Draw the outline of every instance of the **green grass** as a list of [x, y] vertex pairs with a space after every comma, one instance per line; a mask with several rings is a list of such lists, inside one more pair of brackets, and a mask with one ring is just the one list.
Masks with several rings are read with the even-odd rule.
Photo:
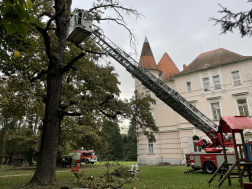
[[[128, 189], [135, 187], [138, 189], [190, 189], [215, 188], [220, 188], [217, 186], [218, 182], [216, 181], [212, 181], [210, 188], [207, 183], [211, 176], [201, 171], [197, 171], [192, 173], [187, 174], [183, 174], [184, 170], [187, 170], [188, 168], [184, 166], [139, 166], [140, 171], [137, 177], [138, 179], [131, 182], [131, 183], [126, 184], [121, 188]], [[7, 168], [9, 169], [1, 168], [0, 170], [0, 188], [2, 189], [21, 188], [30, 181], [34, 172], [34, 168], [22, 170], [22, 169], [27, 167], [20, 167], [18, 168]], [[63, 186], [76, 187], [73, 182], [75, 178], [71, 172], [70, 173], [70, 168], [58, 168], [56, 172], [57, 182], [53, 185], [38, 187], [39, 188], [46, 188], [50, 189], [55, 188], [59, 188]], [[80, 171], [84, 170], [88, 175], [96, 177], [97, 176], [104, 175], [106, 170], [102, 163], [97, 163], [93, 165], [82, 165]], [[221, 188], [235, 188], [239, 188], [239, 184], [238, 179], [232, 179], [232, 185], [233, 186], [229, 187], [227, 181], [225, 181]], [[136, 164], [136, 162], [119, 162], [119, 163], [130, 167], [131, 164]], [[19, 176], [12, 176], [15, 175], [19, 175], [22, 174], [29, 174], [31, 175]], [[8, 177], [1, 177], [5, 175], [13, 175]], [[247, 182], [247, 178], [245, 178], [243, 182]]]

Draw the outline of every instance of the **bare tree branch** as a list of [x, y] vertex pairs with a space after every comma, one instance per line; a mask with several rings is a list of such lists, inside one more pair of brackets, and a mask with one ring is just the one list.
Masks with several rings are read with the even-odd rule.
[[73, 64], [84, 56], [85, 56], [85, 51], [81, 53], [77, 56], [78, 57], [73, 58], [66, 66], [61, 69], [61, 72], [64, 73], [68, 71], [68, 70], [72, 68]]
[[39, 79], [48, 72], [46, 71], [48, 70], [42, 70], [42, 72], [35, 77], [30, 79], [31, 83], [32, 82], [36, 80]]
[[118, 111], [113, 115], [112, 115], [105, 113], [102, 109], [98, 110], [104, 115], [107, 117], [114, 118], [116, 118], [118, 114], [119, 115], [123, 115], [124, 114], [120, 111]]
[[[134, 15], [138, 18], [140, 17], [144, 17], [143, 15], [136, 10], [131, 8], [127, 8], [123, 6], [120, 5], [119, 1], [112, 0], [108, 2], [105, 1], [101, 3], [96, 4], [94, 3], [92, 8], [87, 11], [90, 12], [96, 17], [93, 19], [98, 21], [98, 22], [102, 20], [109, 20], [114, 21], [118, 24], [122, 26], [126, 29], [128, 30], [130, 39], [130, 46], [135, 55], [136, 53], [137, 55], [137, 51], [136, 44], [137, 46], [137, 41], [135, 37], [131, 31], [127, 26], [126, 22], [125, 22], [123, 17], [118, 10], [121, 10], [125, 12], [129, 15]], [[114, 9], [114, 10], [118, 16], [118, 18], [102, 18], [101, 15], [103, 12], [99, 10], [103, 8], [104, 9]]]
[[44, 43], [46, 50], [45, 50], [49, 60], [49, 64], [53, 61], [53, 57], [52, 55], [51, 48], [50, 39], [48, 34], [46, 30], [41, 28], [42, 27], [36, 26], [35, 28], [42, 34], [44, 41]]

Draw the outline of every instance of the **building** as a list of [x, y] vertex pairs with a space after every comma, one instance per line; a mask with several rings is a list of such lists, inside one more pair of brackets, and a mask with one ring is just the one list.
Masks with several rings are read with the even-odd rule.
[[[162, 79], [167, 85], [176, 91], [200, 110], [204, 114], [211, 119], [218, 125], [220, 116], [242, 116], [244, 115], [252, 117], [251, 107], [252, 103], [252, 85], [251, 81], [252, 69], [252, 56], [243, 56], [222, 48], [201, 54], [192, 61], [188, 66], [184, 65], [181, 72], [166, 52], [157, 65], [155, 61], [147, 38], [145, 38], [139, 63], [150, 71], [157, 77], [163, 74]], [[135, 78], [135, 87], [140, 93], [144, 92], [147, 95], [151, 95], [156, 101], [156, 105], [151, 105], [151, 112], [160, 131], [155, 134], [156, 142], [148, 140], [142, 132], [138, 132], [138, 164], [157, 165], [163, 162], [174, 165], [180, 165], [185, 163], [185, 154], [194, 151], [202, 151], [195, 145], [199, 138], [210, 140], [207, 136], [174, 111], [160, 100], [139, 81]], [[252, 134], [246, 129], [245, 134], [246, 140], [252, 138]]]

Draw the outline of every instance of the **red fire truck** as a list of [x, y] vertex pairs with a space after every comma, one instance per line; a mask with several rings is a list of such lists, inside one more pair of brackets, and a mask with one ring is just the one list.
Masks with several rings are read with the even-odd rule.
[[[199, 170], [201, 170], [201, 169], [207, 173], [212, 174], [216, 171], [217, 167], [218, 169], [224, 161], [223, 148], [219, 145], [213, 146], [209, 148], [206, 148], [214, 144], [209, 143], [205, 143], [207, 142], [203, 139], [204, 140], [200, 140], [195, 144], [198, 146], [202, 147], [204, 151], [200, 152], [192, 152], [188, 154], [186, 154], [186, 161], [187, 167], [192, 167], [192, 169], [188, 170], [187, 170], [183, 173], [187, 173]], [[233, 146], [233, 140], [231, 136], [232, 135], [229, 135], [225, 137], [224, 141], [226, 152], [227, 158], [229, 163], [234, 163], [235, 161], [235, 156]], [[219, 142], [221, 143], [220, 134], [216, 133]], [[237, 117], [239, 116], [234, 116], [234, 120]], [[225, 119], [224, 115], [221, 119]], [[251, 154], [252, 156], [252, 152], [250, 152]], [[250, 140], [249, 143], [251, 143]]]
[[72, 157], [75, 161], [75, 165], [78, 164], [82, 163], [80, 162], [85, 162], [87, 164], [92, 163], [90, 164], [95, 164], [93, 163], [97, 162], [97, 156], [95, 154], [94, 150], [82, 150], [78, 151], [71, 151], [73, 152], [69, 153], [69, 156], [73, 156]]
[[[223, 153], [209, 153], [195, 152], [191, 152], [193, 153], [186, 154], [186, 159], [187, 167], [191, 166], [193, 168], [189, 170], [187, 170], [183, 173], [187, 173], [199, 170], [201, 169], [207, 173], [212, 174], [216, 171], [216, 170], [224, 161], [224, 157]], [[229, 164], [230, 163], [234, 163], [235, 159], [234, 153], [228, 153], [227, 151], [227, 156]]]

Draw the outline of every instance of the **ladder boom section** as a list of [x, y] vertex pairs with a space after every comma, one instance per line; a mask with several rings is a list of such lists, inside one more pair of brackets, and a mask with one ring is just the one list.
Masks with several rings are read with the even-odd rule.
[[161, 80], [155, 76], [145, 68], [134, 60], [132, 57], [122, 50], [110, 40], [101, 32], [99, 28], [94, 28], [92, 34], [90, 38], [97, 44], [109, 55], [126, 68], [126, 70], [130, 73], [141, 82], [146, 87], [151, 91], [161, 100], [169, 106], [175, 111], [183, 117], [189, 122], [200, 130], [205, 133], [211, 131], [217, 132], [218, 128], [216, 124], [202, 113], [195, 107], [179, 94], [179, 93], [172, 89]]

